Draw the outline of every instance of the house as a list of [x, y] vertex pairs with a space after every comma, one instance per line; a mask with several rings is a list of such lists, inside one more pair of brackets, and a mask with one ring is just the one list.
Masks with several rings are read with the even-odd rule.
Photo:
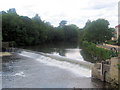
[[119, 31], [120, 33], [120, 24], [115, 27], [115, 31], [113, 33], [114, 37], [113, 35], [112, 39], [113, 40], [117, 41], [120, 34]]

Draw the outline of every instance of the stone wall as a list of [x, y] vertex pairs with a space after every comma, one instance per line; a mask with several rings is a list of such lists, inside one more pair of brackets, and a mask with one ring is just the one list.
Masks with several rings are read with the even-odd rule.
[[111, 58], [110, 62], [111, 60], [111, 64], [103, 64], [103, 69], [101, 63], [96, 63], [92, 69], [92, 77], [97, 78], [103, 81], [109, 82], [110, 83], [114, 83], [118, 84], [118, 78], [119, 80], [118, 75], [118, 66], [117, 68], [118, 60], [120, 60], [116, 57], [112, 57], [114, 58]]
[[118, 59], [119, 58], [115, 57], [111, 59], [111, 64], [109, 73], [111, 78], [112, 82], [114, 82], [118, 84], [118, 66], [117, 68], [118, 60]]

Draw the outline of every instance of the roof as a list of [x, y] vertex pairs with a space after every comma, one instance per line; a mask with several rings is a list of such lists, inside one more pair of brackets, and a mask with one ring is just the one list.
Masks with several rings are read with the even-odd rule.
[[119, 28], [120, 27], [120, 23], [119, 25], [115, 26], [115, 28]]

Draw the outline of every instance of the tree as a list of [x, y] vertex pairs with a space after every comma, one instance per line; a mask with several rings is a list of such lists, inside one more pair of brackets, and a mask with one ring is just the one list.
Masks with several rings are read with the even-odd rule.
[[89, 20], [87, 21], [84, 28], [82, 29], [84, 29], [91, 24], [91, 20], [87, 19]]
[[87, 40], [87, 41], [96, 43], [99, 42], [101, 43], [107, 41], [105, 40], [110, 40], [112, 36], [112, 30], [108, 28], [109, 22], [107, 20], [103, 19], [100, 19], [93, 21], [87, 25], [86, 26], [84, 29], [85, 30], [84, 35], [85, 40]]
[[32, 19], [37, 21], [41, 21], [41, 19], [39, 15], [37, 13]]
[[67, 21], [63, 20], [60, 22], [60, 27], [54, 27], [48, 22], [46, 22], [40, 19], [40, 17], [37, 13], [32, 19], [26, 16], [20, 16], [16, 14], [12, 13], [17, 11], [14, 9], [9, 9], [7, 13], [4, 13], [0, 14], [1, 16], [2, 14], [2, 37], [0, 37], [0, 39], [3, 39], [3, 42], [7, 42], [11, 41], [15, 42], [17, 46], [32, 45], [36, 45], [47, 42], [51, 42], [58, 41], [56, 42], [63, 41], [77, 41], [78, 39], [79, 29], [76, 25], [72, 24], [70, 25], [66, 25], [67, 23]]
[[16, 9], [14, 8], [9, 9], [7, 12], [10, 13], [18, 14], [16, 12]]
[[78, 29], [79, 29], [76, 25], [72, 24], [70, 25], [68, 25], [64, 27], [63, 28], [65, 39], [65, 40], [70, 41], [77, 41], [78, 39]]
[[1, 47], [2, 42], [1, 44], [2, 41], [2, 14], [0, 14], [0, 49]]
[[120, 36], [119, 34], [118, 41], [118, 46], [120, 46]]
[[64, 27], [67, 23], [67, 21], [66, 20], [62, 20], [59, 24], [59, 27]]
[[6, 12], [5, 11], [1, 11], [0, 14], [5, 14]]

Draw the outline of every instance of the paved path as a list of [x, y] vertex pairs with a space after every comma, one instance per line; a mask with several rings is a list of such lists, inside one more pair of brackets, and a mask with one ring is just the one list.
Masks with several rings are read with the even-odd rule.
[[115, 47], [117, 50], [118, 51], [120, 52], [120, 46], [107, 44], [102, 44], [104, 45], [97, 45], [97, 47], [98, 47], [110, 50], [112, 47]]

